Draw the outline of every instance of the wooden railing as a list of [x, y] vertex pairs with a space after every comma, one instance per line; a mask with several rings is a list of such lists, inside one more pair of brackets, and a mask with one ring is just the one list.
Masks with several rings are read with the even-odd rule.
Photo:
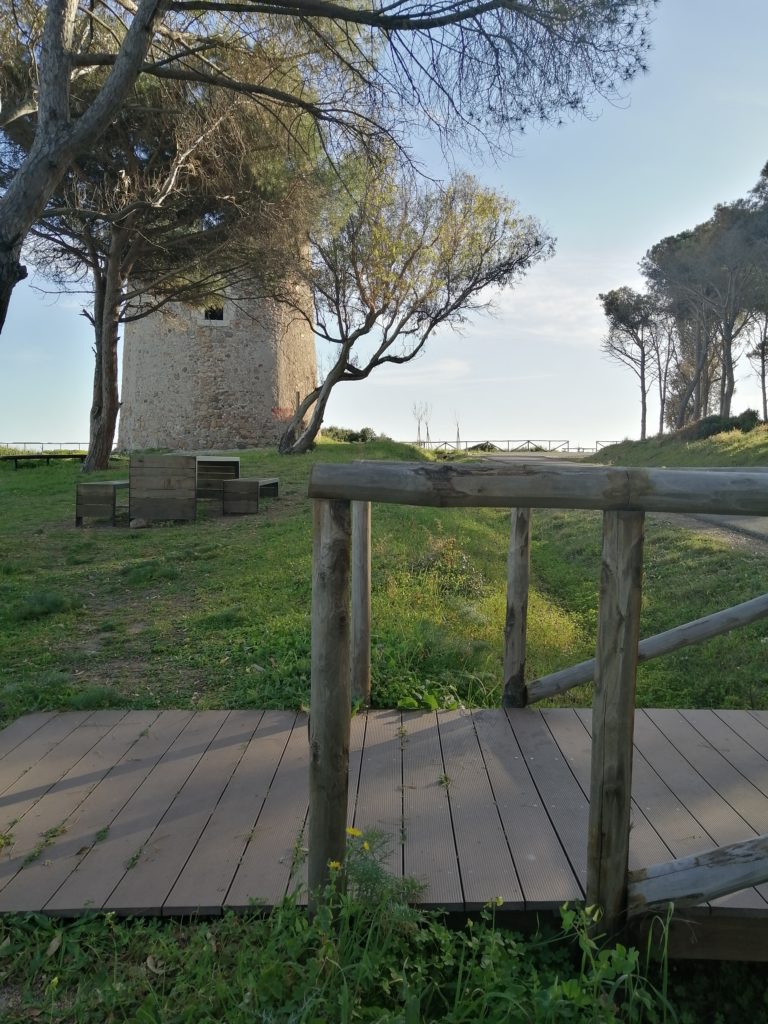
[[[351, 699], [367, 701], [370, 695], [370, 505], [371, 501], [442, 507], [508, 507], [512, 509], [505, 639], [503, 704], [519, 707], [594, 679], [587, 885], [587, 902], [603, 907], [602, 925], [610, 936], [620, 931], [628, 918], [673, 902], [679, 906], [705, 901], [768, 880], [768, 836], [629, 874], [628, 864], [636, 675], [637, 663], [768, 615], [768, 594], [640, 642], [639, 637], [645, 512], [730, 514], [768, 516], [768, 475], [758, 470], [661, 470], [535, 463], [452, 465], [368, 462], [313, 467], [308, 493], [314, 500], [314, 532], [310, 750], [309, 891], [315, 894], [329, 879], [328, 863], [344, 857]], [[603, 510], [603, 535], [596, 659], [525, 684], [524, 673], [530, 546], [530, 510], [537, 507]]]

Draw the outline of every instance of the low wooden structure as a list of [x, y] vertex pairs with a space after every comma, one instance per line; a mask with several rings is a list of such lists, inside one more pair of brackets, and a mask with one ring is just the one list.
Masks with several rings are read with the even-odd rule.
[[195, 455], [131, 455], [129, 471], [129, 520], [194, 520], [196, 516], [197, 482], [197, 461]]
[[[348, 788], [349, 712], [354, 686], [350, 666], [361, 663], [359, 645], [370, 645], [370, 633], [353, 625], [358, 607], [350, 606], [351, 568], [367, 561], [352, 549], [352, 506], [376, 501], [444, 507], [510, 507], [512, 514], [504, 673], [504, 703], [523, 707], [531, 696], [551, 695], [562, 690], [540, 681], [527, 688], [524, 681], [525, 637], [530, 522], [528, 509], [538, 508], [600, 509], [604, 512], [597, 650], [587, 678], [594, 677], [586, 900], [603, 908], [602, 928], [614, 935], [661, 899], [650, 895], [649, 878], [665, 876], [663, 902], [690, 901], [691, 864], [672, 861], [633, 877], [629, 869], [632, 768], [645, 512], [768, 515], [768, 476], [758, 471], [655, 470], [541, 463], [451, 465], [363, 462], [349, 465], [331, 464], [313, 466], [308, 493], [315, 499], [314, 528], [310, 766], [309, 891], [318, 892], [329, 879], [328, 862], [343, 859]], [[750, 882], [768, 882], [768, 854], [764, 843], [746, 847], [724, 847], [696, 874], [699, 901], [738, 890], [745, 882], [744, 864], [748, 861]], [[715, 625], [688, 624], [678, 630], [678, 647], [751, 620], [741, 608], [723, 614]], [[768, 602], [759, 598], [759, 615], [768, 614]]]
[[222, 490], [222, 515], [258, 514], [261, 496], [278, 496], [279, 478], [241, 478], [223, 480]]
[[197, 498], [211, 498], [221, 500], [225, 481], [240, 479], [240, 458], [235, 456], [211, 455], [196, 455], [197, 487]]
[[[306, 824], [309, 805], [307, 715], [290, 711], [162, 711], [156, 710], [30, 713], [0, 733], [0, 912], [36, 911], [65, 916], [103, 909], [123, 914], [220, 914], [223, 908], [273, 907], [294, 888], [306, 899]], [[591, 711], [547, 708], [432, 712], [369, 711], [355, 715], [350, 725], [348, 825], [386, 837], [385, 865], [392, 874], [416, 877], [425, 887], [420, 904], [464, 914], [498, 899], [500, 920], [532, 928], [566, 902], [586, 898]], [[638, 872], [671, 857], [700, 860], [718, 845], [753, 839], [768, 828], [768, 712], [675, 710], [639, 711], [636, 718], [629, 863]], [[760, 884], [678, 914], [670, 934], [671, 955], [768, 960], [768, 886]]]
[[89, 517], [101, 519], [109, 519], [113, 527], [116, 522], [117, 500], [117, 491], [129, 488], [129, 480], [111, 480], [107, 481], [78, 482], [76, 486], [76, 500], [75, 527], [82, 527], [84, 517]]
[[29, 464], [34, 461], [45, 461], [47, 466], [52, 461], [76, 459], [81, 462], [85, 462], [86, 453], [79, 452], [65, 453], [51, 453], [42, 451], [37, 453], [29, 453], [5, 455], [0, 456], [0, 461], [14, 461], [14, 469], [19, 469], [19, 463]]

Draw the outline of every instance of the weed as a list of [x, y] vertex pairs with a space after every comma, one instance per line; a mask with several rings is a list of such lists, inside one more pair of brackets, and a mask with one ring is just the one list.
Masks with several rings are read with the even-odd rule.
[[66, 826], [63, 822], [58, 825], [53, 826], [43, 833], [40, 842], [28, 853], [23, 862], [24, 867], [39, 859], [45, 849], [51, 846], [57, 838], [66, 832]]
[[73, 606], [73, 602], [63, 594], [52, 591], [36, 591], [24, 596], [20, 601], [10, 607], [8, 614], [10, 621], [21, 623], [32, 622], [69, 611]]
[[[654, 984], [655, 967], [645, 971], [637, 950], [620, 946], [600, 948], [591, 935], [591, 918], [565, 908], [561, 930], [540, 932], [528, 938], [497, 926], [495, 901], [462, 927], [449, 927], [441, 917], [410, 905], [417, 893], [412, 881], [388, 877], [380, 865], [385, 851], [381, 837], [369, 833], [349, 836], [348, 856], [320, 901], [312, 919], [292, 895], [268, 913], [226, 914], [215, 920], [196, 922], [138, 919], [123, 923], [110, 914], [62, 922], [41, 915], [7, 916], [0, 921], [0, 976], [5, 992], [16, 992], [25, 1019], [70, 1020], [89, 1024], [104, 1020], [159, 1021], [227, 1020], [228, 1024], [248, 1024], [254, 1020], [306, 1024], [322, 1021], [416, 1024], [507, 1024], [514, 1021], [555, 1024], [565, 1021], [595, 1024], [667, 1024], [711, 1021], [711, 1016], [677, 1018], [673, 994]], [[742, 997], [740, 1017], [759, 1020], [762, 993], [753, 982], [751, 998]]]
[[136, 865], [140, 859], [143, 848], [141, 847], [133, 853], [127, 860], [124, 865], [126, 871], [133, 869]]

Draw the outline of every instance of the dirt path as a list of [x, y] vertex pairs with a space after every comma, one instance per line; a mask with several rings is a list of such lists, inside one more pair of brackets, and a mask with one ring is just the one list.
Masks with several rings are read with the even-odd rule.
[[733, 547], [764, 555], [768, 554], [768, 518], [761, 517], [714, 515], [674, 515], [655, 513], [651, 516], [657, 521], [686, 528], [691, 530], [714, 534]]

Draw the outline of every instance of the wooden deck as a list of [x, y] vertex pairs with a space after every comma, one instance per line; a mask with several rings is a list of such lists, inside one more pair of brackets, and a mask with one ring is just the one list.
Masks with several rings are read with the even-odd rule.
[[[254, 901], [269, 907], [304, 881], [302, 839], [307, 813], [307, 716], [286, 711], [173, 711], [35, 713], [17, 720], [0, 735], [0, 911], [36, 911], [69, 916], [94, 908], [141, 915], [218, 914], [223, 907], [246, 908]], [[414, 876], [427, 884], [422, 903], [455, 911], [473, 910], [498, 897], [511, 916], [553, 910], [565, 901], [584, 899], [591, 712], [569, 709], [427, 713], [375, 711], [352, 720], [349, 824], [390, 836], [386, 865], [392, 873]], [[635, 735], [631, 868], [668, 860], [768, 832], [768, 711], [649, 710], [638, 712]], [[736, 894], [682, 915], [673, 933], [673, 948], [680, 953], [768, 959], [768, 884]]]

